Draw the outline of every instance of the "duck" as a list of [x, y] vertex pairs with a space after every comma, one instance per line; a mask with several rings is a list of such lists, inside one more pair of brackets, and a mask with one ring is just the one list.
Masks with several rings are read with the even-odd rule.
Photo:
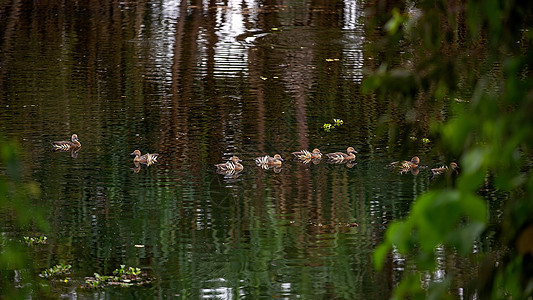
[[143, 155], [142, 156], [140, 150], [136, 150], [129, 155], [135, 155], [135, 156], [133, 160], [134, 163], [140, 163], [150, 165], [156, 162], [159, 155], [158, 153], [147, 153]]
[[258, 166], [268, 167], [272, 167], [276, 166], [278, 167], [282, 165], [283, 158], [279, 154], [275, 154], [274, 157], [272, 157], [267, 155], [260, 157], [255, 158], [255, 161]]
[[411, 161], [392, 162], [392, 163], [388, 165], [392, 166], [397, 166], [399, 167], [408, 169], [418, 167], [420, 160], [417, 156], [413, 156], [415, 157], [412, 157]]
[[303, 160], [313, 160], [311, 159], [319, 160], [322, 158], [322, 154], [320, 150], [316, 148], [311, 152], [307, 151], [309, 150], [304, 150], [293, 152], [292, 153], [295, 157], [296, 159]]
[[342, 163], [355, 160], [357, 152], [353, 147], [348, 147], [346, 151], [346, 153], [341, 152], [327, 153], [326, 155], [331, 162], [340, 163]]
[[457, 163], [453, 162], [448, 166], [444, 166], [437, 168], [431, 169], [432, 175], [434, 176], [442, 174], [446, 172], [450, 172], [452, 174], [456, 175], [458, 174], [458, 170], [460, 169]]
[[414, 175], [418, 174], [418, 169], [420, 161], [419, 157], [415, 156], [410, 161], [392, 162], [392, 163], [388, 165], [391, 166], [399, 168], [401, 174], [406, 173], [410, 170]]
[[81, 147], [81, 143], [79, 142], [77, 134], [73, 133], [71, 137], [71, 141], [56, 141], [52, 142], [53, 150], [64, 151], [79, 150]]
[[243, 160], [240, 160], [237, 156], [233, 156], [230, 160], [224, 163], [216, 164], [217, 170], [222, 171], [240, 171], [244, 168], [242, 164], [239, 163]]

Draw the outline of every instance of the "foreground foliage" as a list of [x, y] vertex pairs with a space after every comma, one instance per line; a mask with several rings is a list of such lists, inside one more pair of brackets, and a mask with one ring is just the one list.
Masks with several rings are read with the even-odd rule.
[[[40, 194], [40, 190], [37, 183], [23, 179], [24, 171], [20, 159], [21, 154], [17, 144], [7, 141], [0, 137], [0, 164], [3, 170], [0, 174], [0, 228], [14, 228], [18, 231], [28, 231], [45, 230], [48, 226], [41, 213], [33, 204]], [[43, 296], [44, 291], [40, 287], [32, 284], [39, 281], [36, 271], [24, 244], [30, 244], [45, 243], [46, 238], [24, 238], [12, 236], [13, 232], [6, 233], [2, 232], [0, 236], [0, 295], [9, 299], [25, 298], [30, 294]]]
[[533, 231], [533, 179], [531, 172], [533, 141], [533, 82], [530, 66], [533, 62], [531, 47], [533, 39], [533, 2], [504, 0], [459, 2], [434, 0], [416, 2], [416, 8], [399, 7], [387, 12], [376, 5], [377, 23], [368, 24], [372, 28], [382, 28], [386, 37], [371, 50], [382, 54], [383, 61], [376, 66], [364, 83], [363, 89], [375, 91], [404, 108], [405, 120], [418, 120], [420, 116], [411, 117], [410, 107], [445, 107], [429, 114], [434, 136], [440, 141], [441, 153], [452, 159], [458, 157], [462, 172], [457, 179], [446, 181], [440, 188], [427, 192], [416, 200], [406, 220], [394, 222], [388, 227], [385, 240], [375, 253], [375, 264], [379, 269], [392, 250], [401, 254], [416, 253], [413, 264], [420, 272], [405, 273], [403, 279], [394, 296], [442, 297], [449, 293], [454, 274], [447, 274], [446, 278], [427, 287], [421, 285], [421, 274], [436, 270], [434, 255], [436, 247], [450, 247], [465, 255], [472, 254], [472, 248], [487, 227], [487, 202], [479, 195], [483, 186], [490, 186], [507, 195], [503, 220], [496, 231], [503, 244], [507, 246], [499, 257], [481, 257], [483, 267], [477, 277], [476, 288], [468, 297], [477, 292], [480, 299], [505, 297], [520, 298], [531, 296], [533, 280], [528, 274], [532, 269], [533, 242], [530, 237]]

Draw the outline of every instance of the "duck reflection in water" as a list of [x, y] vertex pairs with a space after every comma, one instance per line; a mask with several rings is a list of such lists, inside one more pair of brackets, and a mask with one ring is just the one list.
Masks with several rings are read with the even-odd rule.
[[131, 168], [134, 172], [135, 173], [139, 173], [139, 172], [141, 168], [141, 167], [140, 163], [136, 162], [134, 162], [134, 166], [135, 167]]
[[224, 178], [229, 178], [236, 179], [242, 175], [243, 174], [239, 174], [242, 172], [242, 168], [241, 170], [217, 170], [217, 173], [221, 175], [224, 175]]
[[356, 164], [357, 166], [357, 162], [351, 161], [352, 162], [347, 162], [343, 164], [348, 168], [353, 168]]
[[73, 158], [77, 158], [78, 154], [78, 150], [72, 150], [71, 153], [71, 157]]

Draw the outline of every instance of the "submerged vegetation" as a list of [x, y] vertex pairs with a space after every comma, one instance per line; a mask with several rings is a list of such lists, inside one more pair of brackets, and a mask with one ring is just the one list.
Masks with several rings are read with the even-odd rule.
[[[430, 118], [433, 140], [439, 140], [439, 154], [453, 159], [458, 157], [462, 172], [455, 182], [449, 182], [418, 197], [406, 219], [394, 222], [388, 226], [385, 239], [374, 255], [375, 265], [381, 269], [392, 251], [406, 256], [406, 269], [418, 269], [420, 272], [403, 272], [403, 279], [393, 295], [397, 298], [410, 297], [442, 297], [449, 293], [458, 274], [448, 273], [443, 280], [433, 280], [425, 285], [423, 278], [430, 276], [437, 266], [435, 255], [437, 248], [454, 249], [458, 253], [475, 261], [481, 261], [478, 273], [470, 275], [472, 286], [464, 290], [464, 298], [504, 298], [523, 299], [532, 295], [533, 278], [528, 275], [533, 267], [533, 247], [530, 237], [533, 220], [533, 178], [531, 171], [533, 144], [533, 79], [531, 75], [533, 34], [533, 3], [526, 1], [416, 1], [416, 8], [406, 6], [383, 12], [377, 4], [367, 28], [381, 28], [385, 33], [382, 41], [369, 45], [369, 52], [382, 53], [383, 61], [372, 69], [363, 84], [365, 91], [377, 91], [380, 96], [404, 108], [405, 119], [413, 121], [411, 107], [425, 107], [426, 111], [435, 111]], [[503, 220], [497, 228], [488, 228], [487, 200], [480, 196], [487, 187], [491, 187], [506, 195]], [[485, 255], [483, 238], [494, 234], [503, 246], [494, 253], [505, 253], [499, 256]]]

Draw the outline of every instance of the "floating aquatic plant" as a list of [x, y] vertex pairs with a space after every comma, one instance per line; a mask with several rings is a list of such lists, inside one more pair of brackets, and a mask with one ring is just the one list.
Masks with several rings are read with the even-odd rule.
[[94, 277], [86, 277], [84, 288], [97, 288], [102, 287], [106, 285], [117, 285], [125, 287], [136, 285], [144, 285], [150, 283], [150, 279], [148, 278], [146, 273], [142, 273], [140, 268], [128, 267], [127, 269], [125, 265], [121, 265], [119, 269], [115, 269], [113, 272], [114, 275], [107, 275], [103, 276], [97, 273], [94, 273]]
[[94, 277], [86, 278], [85, 282], [86, 286], [84, 287], [89, 288], [97, 288], [102, 287], [109, 281], [118, 281], [118, 277], [112, 276], [102, 276], [97, 273], [94, 273]]
[[341, 119], [333, 119], [333, 124], [329, 123], [324, 123], [323, 125], [324, 131], [329, 132], [333, 129], [342, 125], [343, 125], [343, 120]]
[[41, 236], [39, 237], [24, 237], [24, 241], [27, 245], [32, 246], [38, 244], [46, 244], [47, 237], [45, 236]]
[[120, 268], [113, 271], [113, 275], [114, 274], [121, 277], [133, 276], [137, 276], [140, 275], [141, 271], [140, 268], [136, 268], [130, 267], [126, 269], [125, 270], [125, 265], [121, 265], [121, 267]]
[[66, 276], [70, 274], [71, 265], [70, 264], [66, 265], [60, 263], [60, 264], [54, 266], [50, 268], [43, 271], [40, 275], [40, 276], [45, 278], [64, 279], [66, 282]]

